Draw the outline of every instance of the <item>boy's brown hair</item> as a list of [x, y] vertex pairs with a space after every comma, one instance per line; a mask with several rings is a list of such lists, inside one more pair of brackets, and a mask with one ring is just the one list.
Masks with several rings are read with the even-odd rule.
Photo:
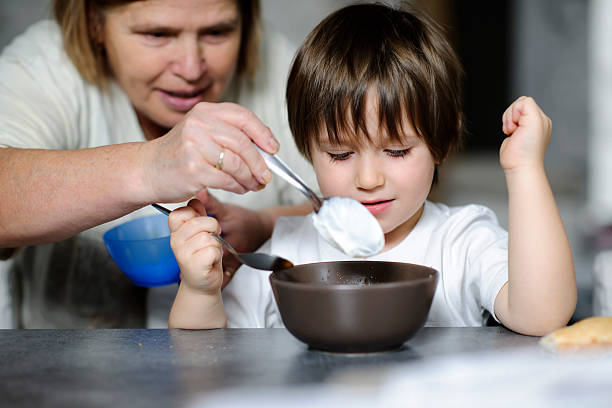
[[[66, 52], [82, 77], [91, 83], [103, 88], [105, 87], [105, 81], [109, 73], [104, 50], [94, 37], [95, 27], [96, 22], [103, 22], [103, 12], [110, 8], [141, 0], [53, 0], [53, 13], [62, 33], [64, 46]], [[238, 75], [244, 74], [253, 79], [258, 63], [258, 56], [260, 37], [261, 20], [260, 11], [260, 0], [235, 0], [242, 17], [242, 37], [236, 71]]]
[[307, 159], [311, 160], [311, 143], [316, 143], [322, 129], [326, 129], [331, 143], [347, 140], [339, 134], [370, 137], [366, 131], [366, 97], [368, 90], [376, 91], [380, 124], [386, 129], [391, 140], [402, 141], [402, 122], [408, 117], [417, 134], [427, 145], [436, 163], [441, 164], [449, 153], [460, 146], [463, 132], [463, 116], [461, 106], [462, 68], [452, 48], [435, 24], [404, 7], [401, 11], [380, 3], [351, 5], [334, 12], [320, 23], [308, 36], [296, 55], [289, 75], [286, 95], [290, 127], [299, 150]]

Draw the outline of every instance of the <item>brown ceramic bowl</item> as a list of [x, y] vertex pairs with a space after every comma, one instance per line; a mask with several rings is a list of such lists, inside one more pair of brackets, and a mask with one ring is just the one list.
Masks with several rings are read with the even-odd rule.
[[398, 348], [418, 331], [425, 323], [431, 306], [438, 278], [438, 272], [431, 268], [415, 264], [374, 261], [347, 261], [304, 264], [270, 274], [270, 281], [279, 311], [286, 327], [294, 336], [314, 349], [337, 352], [374, 352]]

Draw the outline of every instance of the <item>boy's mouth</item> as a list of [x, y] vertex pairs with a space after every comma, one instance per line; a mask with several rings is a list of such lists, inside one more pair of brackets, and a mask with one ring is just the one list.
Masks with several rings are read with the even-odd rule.
[[360, 202], [374, 215], [376, 215], [381, 213], [388, 209], [394, 200], [390, 199], [391, 200], [385, 200], [366, 202]]

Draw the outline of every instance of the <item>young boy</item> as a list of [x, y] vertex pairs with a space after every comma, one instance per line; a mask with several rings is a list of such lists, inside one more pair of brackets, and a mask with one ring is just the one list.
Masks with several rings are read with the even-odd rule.
[[[502, 229], [490, 209], [476, 205], [452, 207], [426, 201], [438, 167], [461, 141], [462, 125], [460, 102], [461, 67], [450, 46], [432, 23], [411, 13], [376, 4], [358, 4], [336, 11], [316, 27], [297, 53], [288, 82], [287, 97], [290, 125], [299, 150], [313, 164], [321, 191], [326, 196], [346, 196], [362, 202], [378, 220], [386, 236], [383, 252], [367, 259], [416, 263], [436, 268], [441, 275], [426, 325], [433, 326], [481, 326], [490, 314], [509, 329], [528, 335], [542, 335], [567, 324], [575, 309], [577, 293], [571, 249], [545, 173], [544, 156], [551, 133], [551, 122], [531, 98], [519, 97], [502, 116], [502, 130], [507, 136], [500, 149], [500, 162], [505, 173], [509, 198], [509, 231]], [[182, 272], [182, 281], [169, 318], [170, 327], [192, 328], [239, 327], [282, 327], [266, 272], [242, 267], [221, 296], [221, 247], [208, 233], [220, 231], [215, 219], [207, 217], [201, 202], [195, 201], [171, 214], [172, 245]], [[309, 216], [278, 219], [272, 237], [260, 251], [281, 255], [296, 264], [350, 259], [318, 236]]]

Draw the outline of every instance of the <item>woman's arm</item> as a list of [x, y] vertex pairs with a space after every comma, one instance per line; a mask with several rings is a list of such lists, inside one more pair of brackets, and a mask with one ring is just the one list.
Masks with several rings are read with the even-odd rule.
[[[4, 148], [0, 150], [0, 247], [13, 247], [60, 240], [91, 227], [124, 215], [153, 202], [179, 202], [187, 200], [206, 187], [217, 188], [239, 193], [259, 190], [273, 178], [252, 142], [272, 153], [278, 151], [278, 145], [267, 127], [248, 110], [234, 104], [200, 103], [164, 136], [148, 142], [132, 143], [69, 151]], [[224, 152], [223, 169], [217, 168], [219, 157]]]
[[36, 244], [64, 239], [86, 229], [124, 215], [143, 206], [151, 194], [146, 189], [141, 160], [144, 143], [125, 144], [70, 151], [30, 149], [0, 148], [0, 247], [12, 247]]
[[542, 112], [533, 99], [521, 97], [510, 106], [504, 115], [504, 131], [508, 136], [501, 147], [500, 160], [505, 172], [509, 197], [509, 226], [508, 283], [503, 286], [495, 301], [495, 313], [504, 325], [517, 332], [530, 335], [542, 335], [567, 324], [575, 309], [577, 293], [571, 248], [551, 189], [544, 168], [544, 156], [551, 132], [551, 120]]

